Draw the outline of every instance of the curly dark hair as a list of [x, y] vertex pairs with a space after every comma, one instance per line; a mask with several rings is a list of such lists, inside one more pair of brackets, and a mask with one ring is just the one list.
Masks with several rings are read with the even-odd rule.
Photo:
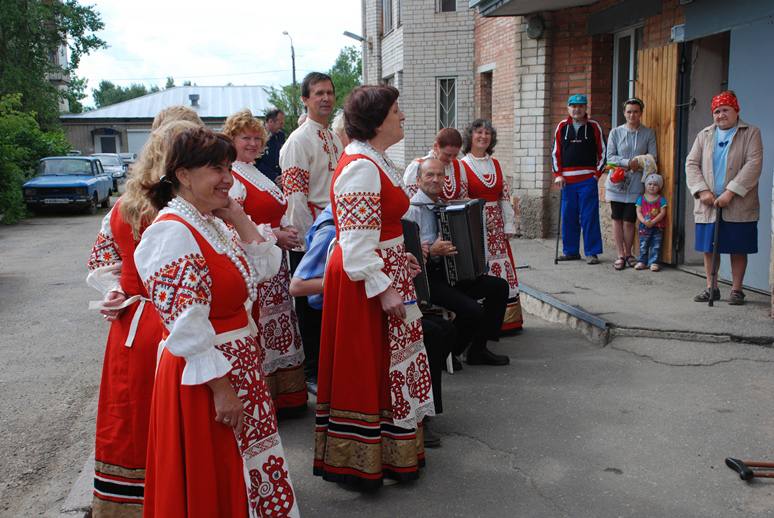
[[183, 168], [189, 169], [211, 165], [219, 165], [225, 162], [232, 163], [236, 158], [236, 150], [231, 139], [226, 134], [216, 133], [206, 127], [197, 127], [183, 131], [175, 136], [171, 143], [167, 153], [164, 168], [164, 174], [159, 181], [149, 187], [146, 194], [152, 205], [158, 210], [163, 209], [179, 190], [180, 182], [176, 175], [177, 170]]
[[397, 89], [391, 86], [375, 85], [365, 85], [354, 89], [349, 95], [344, 105], [345, 131], [349, 138], [364, 141], [371, 139], [376, 135], [376, 130], [384, 121], [387, 117], [390, 109], [399, 97], [399, 93]]
[[497, 132], [490, 120], [481, 118], [475, 120], [467, 126], [464, 132], [464, 142], [462, 151], [465, 155], [470, 152], [472, 145], [472, 136], [474, 131], [480, 128], [483, 128], [487, 130], [491, 133], [491, 141], [489, 146], [486, 151], [487, 154], [493, 154], [497, 141]]

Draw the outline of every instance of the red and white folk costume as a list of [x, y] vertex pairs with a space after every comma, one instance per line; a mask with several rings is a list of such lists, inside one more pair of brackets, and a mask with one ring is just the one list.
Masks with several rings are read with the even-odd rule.
[[498, 160], [488, 155], [478, 158], [469, 153], [461, 161], [467, 172], [470, 199], [485, 199], [485, 220], [487, 224], [494, 221], [494, 228], [487, 231], [487, 260], [489, 268], [489, 274], [506, 280], [509, 285], [509, 298], [502, 330], [522, 329], [523, 319], [519, 296], [519, 290], [514, 259], [508, 236], [515, 234], [515, 216], [509, 193], [509, 188]]
[[[354, 141], [347, 146], [334, 175], [331, 196], [338, 241], [326, 267], [317, 399], [314, 473], [330, 481], [345, 482], [368, 488], [380, 486], [384, 477], [402, 480], [415, 479], [424, 463], [424, 450], [421, 429], [422, 417], [434, 414], [430, 374], [416, 298], [403, 242], [401, 219], [409, 207], [409, 201], [403, 189], [400, 174], [384, 156], [366, 143]], [[406, 304], [407, 316], [405, 320], [389, 316], [382, 310], [378, 295], [389, 287], [395, 288]]]
[[326, 208], [330, 202], [329, 193], [332, 175], [336, 168], [343, 147], [339, 138], [330, 128], [307, 118], [305, 122], [291, 133], [281, 150], [279, 159], [282, 172], [282, 186], [288, 205], [288, 224], [297, 228], [301, 236], [305, 236], [307, 232], [320, 212]]
[[[452, 200], [468, 198], [468, 181], [466, 172], [460, 161], [455, 158], [449, 165], [445, 166], [445, 180], [442, 193], [441, 198], [445, 200]], [[411, 198], [418, 190], [418, 176], [421, 163], [428, 159], [437, 158], [432, 150], [429, 154], [421, 158], [413, 160], [406, 169], [403, 178], [407, 194]]]
[[[137, 269], [165, 327], [165, 339], [157, 370], [151, 410], [144, 517], [173, 517], [248, 516], [252, 517], [298, 516], [298, 509], [278, 433], [274, 407], [260, 369], [262, 352], [255, 340], [255, 326], [249, 314], [250, 302], [256, 298], [258, 283], [277, 273], [281, 256], [272, 233], [264, 226], [258, 228], [267, 241], [263, 243], [244, 243], [218, 218], [203, 215], [181, 198], [174, 198], [146, 231], [135, 253]], [[216, 422], [213, 395], [206, 382], [227, 374], [244, 408], [242, 431], [237, 438], [232, 427]]]
[[[279, 272], [268, 280], [259, 284], [257, 301], [253, 306], [252, 315], [258, 326], [259, 345], [263, 348], [264, 354], [263, 372], [277, 409], [306, 407], [307, 393], [303, 368], [304, 356], [297, 319], [289, 292], [290, 277], [287, 254], [283, 252]], [[233, 162], [232, 171], [235, 180], [229, 194], [244, 207], [245, 212], [256, 223], [269, 225], [275, 230], [287, 225], [285, 215], [287, 203], [281, 189], [253, 165], [242, 162]]]
[[147, 445], [147, 435], [157, 351], [162, 334], [162, 326], [155, 308], [147, 302], [147, 294], [136, 269], [133, 255], [137, 244], [131, 227], [120, 215], [120, 199], [103, 220], [89, 259], [87, 283], [105, 295], [112, 291], [123, 292], [126, 297], [121, 314], [111, 324], [104, 357], [96, 424], [94, 497], [92, 509], [94, 516], [116, 516], [139, 515], [142, 511]]

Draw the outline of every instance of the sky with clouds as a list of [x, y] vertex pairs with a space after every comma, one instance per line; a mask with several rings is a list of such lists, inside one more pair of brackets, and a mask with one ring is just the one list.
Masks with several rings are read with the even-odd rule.
[[85, 105], [93, 106], [92, 90], [104, 79], [123, 86], [133, 83], [164, 86], [167, 76], [172, 76], [177, 86], [188, 80], [200, 85], [261, 85], [278, 86], [292, 81], [290, 50], [290, 41], [282, 32], [289, 31], [295, 48], [298, 82], [310, 70], [329, 70], [343, 46], [360, 44], [342, 34], [345, 30], [358, 34], [362, 31], [361, 0], [339, 0], [332, 2], [317, 0], [220, 0], [216, 2], [169, 0], [98, 0], [92, 4], [100, 14], [105, 26], [99, 35], [110, 46], [83, 58], [75, 74], [88, 80], [88, 96], [84, 101]]

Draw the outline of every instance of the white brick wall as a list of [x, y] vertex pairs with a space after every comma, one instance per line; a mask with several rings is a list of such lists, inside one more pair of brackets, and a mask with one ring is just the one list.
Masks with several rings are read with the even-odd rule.
[[[390, 149], [389, 153], [398, 165], [404, 165], [414, 158], [426, 154], [438, 129], [437, 112], [437, 77], [455, 77], [457, 97], [457, 128], [461, 130], [472, 120], [474, 112], [474, 50], [473, 31], [474, 13], [469, 8], [469, 0], [457, 0], [457, 12], [438, 13], [436, 0], [392, 0], [395, 8], [402, 3], [401, 26], [384, 36], [378, 33], [381, 22], [381, 0], [364, 0], [363, 18], [366, 38], [372, 38], [372, 48], [366, 53], [365, 68], [366, 83], [373, 84], [401, 71], [403, 80], [397, 85], [401, 91], [400, 104], [406, 116], [404, 141]], [[398, 20], [397, 11], [393, 19]]]

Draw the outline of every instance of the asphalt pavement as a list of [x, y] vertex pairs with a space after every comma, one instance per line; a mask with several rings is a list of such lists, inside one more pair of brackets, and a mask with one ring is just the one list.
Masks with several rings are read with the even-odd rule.
[[[616, 336], [605, 348], [594, 345], [573, 330], [526, 314], [524, 331], [491, 347], [497, 352], [511, 356], [509, 367], [466, 366], [461, 372], [444, 376], [444, 414], [433, 423], [442, 436], [442, 448], [427, 451], [427, 466], [419, 482], [386, 487], [372, 495], [352, 492], [312, 476], [313, 420], [311, 410], [304, 418], [280, 422], [280, 430], [303, 517], [503, 517], [761, 517], [774, 515], [774, 484], [764, 481], [747, 484], [722, 464], [725, 457], [774, 458], [774, 380], [771, 376], [774, 348], [735, 342], [711, 343]], [[0, 435], [0, 516], [58, 515], [92, 449], [95, 407], [107, 326], [86, 305], [96, 294], [84, 285], [85, 264], [103, 212], [97, 216], [50, 216], [31, 219], [13, 227], [0, 227], [0, 414], [4, 433]], [[578, 291], [598, 289], [594, 279], [575, 281]], [[532, 267], [518, 272], [525, 283], [538, 278]], [[517, 263], [525, 262], [523, 244], [517, 242]], [[633, 311], [619, 304], [618, 312]]]

